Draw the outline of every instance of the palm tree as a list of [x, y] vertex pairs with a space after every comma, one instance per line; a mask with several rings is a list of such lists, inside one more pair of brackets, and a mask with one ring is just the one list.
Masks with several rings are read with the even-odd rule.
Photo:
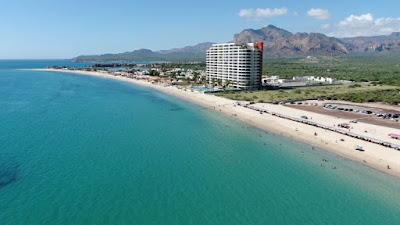
[[228, 87], [229, 88], [231, 84], [231, 81], [229, 80], [228, 79], [225, 83], [225, 87], [223, 88], [227, 88]]
[[212, 84], [213, 86], [217, 86], [218, 84], [218, 80], [216, 78], [212, 78]]

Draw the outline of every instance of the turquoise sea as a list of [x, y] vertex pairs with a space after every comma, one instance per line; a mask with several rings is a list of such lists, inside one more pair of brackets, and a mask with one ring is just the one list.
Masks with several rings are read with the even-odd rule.
[[278, 136], [257, 130], [208, 110], [154, 91], [122, 82], [77, 75], [19, 70], [25, 68], [37, 68], [53, 65], [73, 64], [66, 61], [0, 61], [0, 225], [114, 225], [133, 224], [176, 225], [205, 224], [254, 225], [262, 224], [281, 225], [396, 225], [400, 224], [400, 180], [303, 144]]

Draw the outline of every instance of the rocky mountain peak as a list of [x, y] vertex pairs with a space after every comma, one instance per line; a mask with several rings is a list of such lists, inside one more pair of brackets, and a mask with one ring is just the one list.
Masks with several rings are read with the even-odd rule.
[[265, 53], [267, 57], [280, 57], [301, 56], [321, 54], [322, 55], [334, 55], [345, 54], [348, 52], [341, 40], [318, 33], [296, 33], [294, 34], [288, 31], [269, 24], [268, 26], [257, 30], [249, 29], [242, 31], [234, 36], [234, 41], [238, 43], [252, 42], [263, 41], [265, 44]]

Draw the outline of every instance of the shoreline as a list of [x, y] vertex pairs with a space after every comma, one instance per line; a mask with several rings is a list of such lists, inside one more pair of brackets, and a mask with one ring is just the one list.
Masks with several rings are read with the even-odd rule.
[[[248, 125], [267, 132], [271, 132], [309, 145], [314, 148], [315, 147], [319, 149], [328, 151], [343, 158], [357, 162], [363, 165], [393, 176], [400, 178], [400, 151], [364, 141], [331, 131], [319, 128], [267, 114], [261, 114], [254, 110], [237, 105], [236, 101], [208, 94], [197, 92], [179, 89], [173, 86], [164, 86], [160, 84], [155, 84], [142, 80], [133, 79], [115, 75], [105, 72], [92, 72], [80, 70], [54, 69], [32, 69], [37, 71], [70, 73], [75, 74], [93, 76], [108, 79], [118, 80], [140, 86], [149, 88], [194, 104], [196, 104], [223, 114], [234, 119], [240, 120]], [[355, 151], [353, 147], [357, 145], [361, 145], [367, 150], [364, 152]], [[266, 107], [279, 107], [266, 104], [262, 105]], [[345, 138], [345, 142], [337, 141]], [[314, 135], [318, 132], [318, 136]]]

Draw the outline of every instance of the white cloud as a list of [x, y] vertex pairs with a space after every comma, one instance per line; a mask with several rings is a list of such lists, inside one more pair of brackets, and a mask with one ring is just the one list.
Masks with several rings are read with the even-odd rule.
[[339, 22], [339, 24], [334, 28], [336, 28], [332, 35], [340, 37], [368, 36], [379, 35], [386, 35], [390, 34], [394, 32], [400, 31], [400, 18], [376, 18], [370, 13], [359, 15], [351, 15], [343, 20]]
[[344, 20], [340, 21], [339, 23], [339, 27], [350, 28], [362, 28], [373, 25], [374, 21], [372, 14], [368, 13], [369, 14], [364, 14], [359, 16], [355, 15], [351, 15]]
[[239, 16], [243, 18], [250, 19], [258, 19], [274, 17], [286, 15], [288, 12], [287, 8], [283, 8], [274, 8], [273, 9], [269, 8], [258, 8], [254, 10], [255, 9], [241, 9], [239, 13]]
[[321, 27], [322, 29], [327, 30], [331, 28], [331, 24], [323, 24]]
[[326, 20], [330, 18], [330, 14], [328, 10], [323, 9], [319, 8], [311, 8], [307, 13], [307, 15], [315, 19], [322, 20]]

